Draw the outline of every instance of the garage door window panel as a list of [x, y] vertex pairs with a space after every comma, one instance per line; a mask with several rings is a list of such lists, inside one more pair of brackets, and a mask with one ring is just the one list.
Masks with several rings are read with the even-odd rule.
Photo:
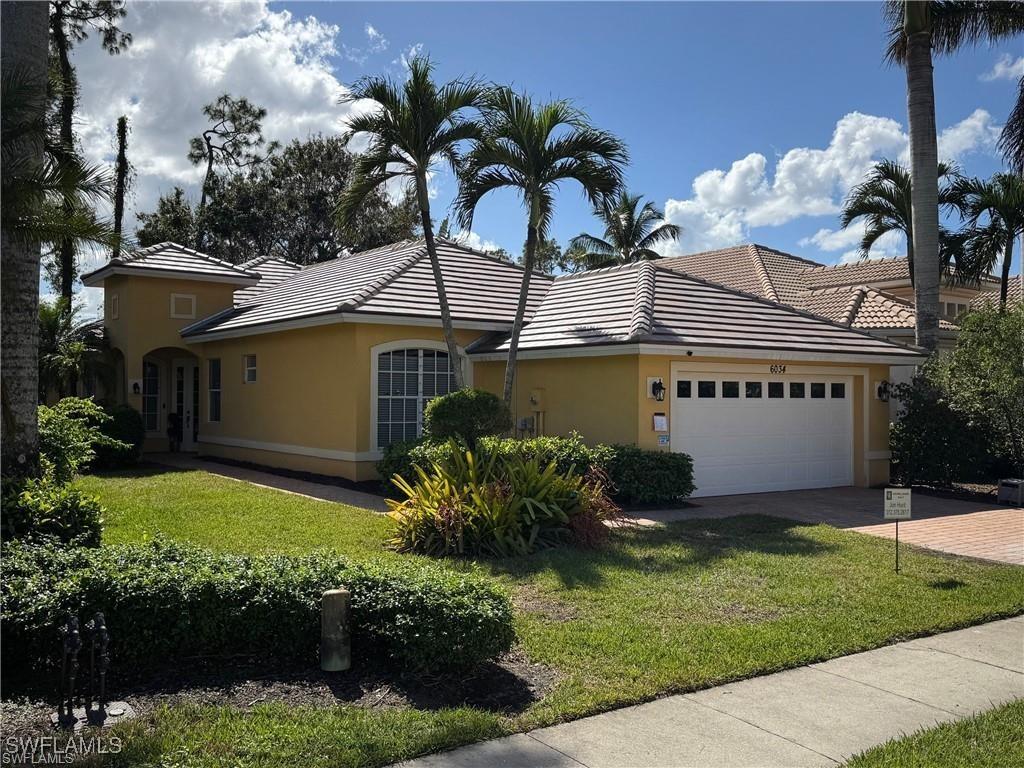
[[791, 382], [789, 387], [790, 391], [790, 399], [800, 399], [805, 397], [805, 383], [801, 382]]
[[732, 399], [739, 397], [739, 381], [722, 381], [722, 397]]
[[751, 399], [758, 399], [762, 397], [762, 382], [745, 382], [745, 397]]
[[702, 380], [698, 382], [698, 398], [716, 398], [717, 383], [716, 381]]
[[782, 399], [785, 395], [785, 387], [784, 382], [768, 382], [768, 399]]
[[821, 382], [819, 383], [811, 383], [810, 388], [810, 395], [812, 399], [825, 399], [826, 387], [825, 383]]
[[691, 380], [681, 380], [677, 382], [677, 398], [691, 398]]
[[841, 399], [845, 398], [845, 382], [833, 382], [831, 385], [831, 397], [834, 399]]

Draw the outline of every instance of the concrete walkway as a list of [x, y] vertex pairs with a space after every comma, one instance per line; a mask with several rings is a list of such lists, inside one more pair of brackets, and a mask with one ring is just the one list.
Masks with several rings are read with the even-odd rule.
[[[678, 520], [726, 517], [745, 514], [762, 514], [793, 519], [814, 524], [822, 523], [871, 535], [893, 538], [896, 524], [883, 520], [883, 490], [840, 486], [836, 488], [699, 498], [694, 499], [690, 505], [678, 509], [636, 512], [632, 516], [641, 524], [655, 524]], [[1024, 509], [999, 505], [993, 502], [965, 501], [915, 493], [912, 498], [913, 520], [900, 523], [900, 541], [952, 554], [1024, 565]]]
[[655, 701], [403, 763], [404, 768], [580, 768], [677, 768], [834, 766], [877, 744], [1024, 697], [1024, 616], [872, 650], [792, 670]]
[[380, 512], [388, 511], [383, 497], [337, 485], [323, 483], [285, 476], [250, 468], [240, 467], [202, 459], [188, 453], [155, 453], [146, 455], [146, 460], [178, 469], [203, 471], [230, 479], [246, 482], [259, 486], [322, 500], [340, 503]]

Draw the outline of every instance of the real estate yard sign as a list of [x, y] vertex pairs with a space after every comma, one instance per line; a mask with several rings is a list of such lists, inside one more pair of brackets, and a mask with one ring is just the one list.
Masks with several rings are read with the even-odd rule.
[[899, 541], [898, 537], [900, 520], [909, 520], [911, 516], [911, 488], [885, 488], [884, 518], [888, 520], [895, 520], [896, 531], [895, 536], [896, 558], [895, 570], [899, 574]]

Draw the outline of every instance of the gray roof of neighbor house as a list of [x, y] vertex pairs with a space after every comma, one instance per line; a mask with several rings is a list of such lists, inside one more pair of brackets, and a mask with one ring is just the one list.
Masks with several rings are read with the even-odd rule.
[[[854, 355], [904, 358], [911, 362], [921, 357], [921, 352], [766, 299], [662, 267], [658, 261], [604, 269], [557, 278], [535, 314], [521, 333], [519, 350], [524, 351], [622, 344], [661, 344], [687, 347], [761, 349], [767, 353], [783, 351], [849, 356]], [[475, 354], [498, 353], [508, 350], [508, 333], [495, 333], [470, 346], [468, 351]]]
[[244, 263], [239, 266], [248, 271], [256, 272], [260, 278], [259, 283], [255, 286], [237, 290], [234, 295], [234, 304], [238, 305], [246, 302], [268, 288], [289, 278], [302, 269], [301, 265], [281, 258], [265, 256]]
[[82, 276], [83, 283], [88, 286], [98, 285], [106, 277], [116, 274], [136, 274], [161, 277], [181, 278], [205, 281], [224, 282], [247, 286], [255, 285], [261, 277], [258, 273], [171, 242], [165, 242], [137, 250], [111, 260], [97, 269]]
[[[424, 240], [417, 238], [311, 265], [236, 306], [182, 329], [182, 336], [198, 339], [212, 335], [257, 333], [278, 329], [282, 324], [330, 322], [350, 313], [364, 317], [377, 315], [436, 320], [440, 313], [435, 284]], [[482, 327], [509, 327], [514, 319], [522, 276], [522, 267], [443, 239], [437, 239], [437, 251], [452, 317], [456, 323]], [[537, 273], [532, 278], [527, 310], [528, 318], [539, 303], [553, 278]]]

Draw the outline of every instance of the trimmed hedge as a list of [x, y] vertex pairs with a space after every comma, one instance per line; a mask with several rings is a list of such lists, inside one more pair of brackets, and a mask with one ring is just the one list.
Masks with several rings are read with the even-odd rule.
[[300, 556], [245, 556], [220, 553], [159, 539], [145, 544], [83, 549], [15, 542], [5, 545], [0, 568], [0, 603], [4, 667], [11, 671], [42, 668], [59, 660], [59, 626], [69, 611], [84, 619], [101, 610], [110, 631], [112, 658], [121, 669], [151, 668], [197, 656], [250, 655], [308, 660], [316, 659], [320, 636], [320, 599], [324, 590], [344, 586], [352, 592], [352, 652], [363, 657], [386, 658], [407, 671], [432, 672], [465, 668], [508, 651], [514, 638], [511, 606], [507, 596], [483, 577], [413, 560], [352, 561], [329, 552]]
[[424, 414], [424, 433], [433, 441], [439, 442], [455, 439], [461, 440], [471, 447], [475, 447], [481, 437], [506, 433], [512, 428], [512, 418], [508, 405], [499, 397], [488, 391], [477, 389], [462, 389], [433, 399], [427, 404]]
[[[574, 433], [569, 437], [546, 436], [528, 439], [481, 437], [478, 447], [484, 456], [496, 451], [503, 457], [515, 457], [528, 460], [536, 455], [542, 465], [554, 461], [561, 474], [573, 468], [578, 472], [585, 472], [589, 467], [599, 470], [608, 475], [614, 499], [622, 504], [657, 504], [676, 503], [690, 496], [694, 491], [692, 458], [685, 454], [646, 450], [626, 445], [586, 445], [578, 433]], [[376, 468], [385, 481], [397, 475], [413, 484], [417, 479], [414, 464], [428, 471], [432, 463], [450, 463], [453, 449], [451, 443], [438, 443], [423, 440], [398, 443], [390, 445]], [[391, 491], [393, 486], [386, 482], [387, 491]]]

